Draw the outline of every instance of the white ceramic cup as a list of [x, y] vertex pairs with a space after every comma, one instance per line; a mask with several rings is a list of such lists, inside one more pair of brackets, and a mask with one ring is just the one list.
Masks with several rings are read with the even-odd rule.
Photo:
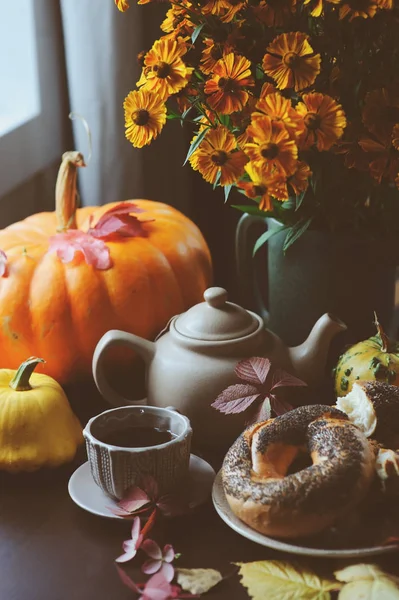
[[[87, 454], [93, 479], [105, 493], [115, 499], [121, 499], [128, 488], [139, 484], [143, 475], [152, 475], [157, 482], [159, 495], [169, 492], [182, 481], [188, 472], [192, 432], [189, 419], [172, 409], [143, 406], [127, 406], [108, 410], [90, 419], [84, 429], [83, 434], [86, 441]], [[111, 432], [120, 431], [131, 427], [147, 427], [170, 431], [173, 435], [172, 439], [162, 444], [139, 447], [125, 447], [113, 445], [100, 440]]]

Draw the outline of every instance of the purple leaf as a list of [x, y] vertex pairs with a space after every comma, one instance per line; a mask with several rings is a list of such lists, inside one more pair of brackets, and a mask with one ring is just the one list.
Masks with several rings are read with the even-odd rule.
[[265, 382], [271, 366], [269, 359], [261, 357], [254, 357], [241, 361], [236, 365], [235, 372], [239, 378], [252, 384], [257, 385], [263, 385]]
[[253, 402], [259, 398], [260, 394], [259, 390], [255, 386], [242, 384], [236, 384], [231, 386], [230, 386], [223, 391], [212, 404], [211, 406], [223, 413], [227, 414], [240, 413], [247, 409]]
[[272, 371], [271, 386], [270, 391], [277, 387], [302, 386], [308, 386], [305, 382], [294, 376], [279, 368]]
[[279, 416], [286, 413], [293, 409], [293, 406], [282, 398], [278, 398], [272, 394], [271, 399], [271, 405], [274, 412], [277, 416]]
[[262, 404], [260, 406], [254, 422], [258, 422], [265, 421], [271, 418], [271, 404], [269, 398], [266, 398]]

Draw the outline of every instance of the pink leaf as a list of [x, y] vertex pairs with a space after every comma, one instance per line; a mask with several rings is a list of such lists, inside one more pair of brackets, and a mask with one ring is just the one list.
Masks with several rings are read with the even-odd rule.
[[62, 262], [67, 263], [71, 262], [74, 258], [76, 252], [81, 252], [87, 264], [91, 265], [99, 270], [105, 270], [111, 267], [112, 263], [109, 250], [105, 243], [101, 240], [94, 238], [89, 234], [79, 230], [70, 230], [64, 233], [60, 233], [50, 237], [49, 252], [55, 252]]
[[269, 359], [261, 357], [251, 357], [251, 358], [241, 361], [235, 366], [235, 372], [239, 378], [251, 384], [258, 385], [263, 385], [265, 382], [271, 366]]
[[293, 386], [297, 387], [302, 386], [308, 386], [305, 382], [294, 376], [279, 368], [276, 368], [272, 373], [271, 386], [271, 390], [278, 387], [286, 387]]
[[286, 413], [293, 409], [293, 406], [282, 398], [277, 398], [275, 395], [271, 396], [271, 405], [274, 412], [277, 416], [279, 416]]
[[132, 212], [139, 213], [144, 211], [132, 203], [121, 203], [105, 212], [99, 219], [93, 228], [90, 221], [90, 226], [88, 233], [94, 237], [99, 238], [105, 238], [117, 233], [120, 235], [131, 237], [145, 237], [149, 234], [143, 227], [143, 222], [138, 220], [135, 216], [131, 215]]
[[145, 561], [142, 566], [141, 568], [142, 572], [148, 575], [151, 575], [157, 572], [161, 569], [162, 565], [162, 560], [150, 559], [146, 561]]
[[7, 267], [7, 257], [4, 251], [2, 250], [0, 250], [0, 277], [2, 277], [6, 275]]
[[261, 392], [255, 386], [242, 384], [237, 384], [230, 386], [223, 391], [212, 404], [211, 406], [223, 413], [227, 414], [240, 413], [247, 409], [253, 402], [259, 398]]
[[165, 579], [164, 575], [160, 573], [155, 573], [147, 582], [142, 593], [140, 600], [169, 600], [170, 598], [177, 597], [173, 595], [174, 593], [174, 587]]
[[162, 560], [162, 553], [161, 549], [158, 544], [154, 541], [148, 538], [142, 543], [141, 548], [149, 557], [155, 560]]
[[134, 486], [126, 491], [124, 497], [118, 502], [118, 506], [123, 510], [129, 513], [135, 512], [150, 502], [150, 499], [145, 491], [138, 487]]
[[125, 572], [123, 569], [121, 569], [117, 564], [116, 566], [117, 570], [120, 577], [123, 583], [130, 589], [135, 592], [139, 594], [141, 594], [141, 590], [140, 589], [131, 579]]

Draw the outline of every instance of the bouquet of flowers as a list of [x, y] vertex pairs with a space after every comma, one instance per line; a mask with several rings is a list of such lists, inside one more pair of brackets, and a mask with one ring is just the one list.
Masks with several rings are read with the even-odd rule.
[[[399, 0], [169, 0], [162, 28], [163, 34], [150, 49], [141, 54], [142, 71], [135, 90], [130, 92], [124, 102], [126, 136], [135, 147], [142, 147], [156, 138], [168, 119], [178, 119], [195, 129], [186, 160], [210, 185], [224, 187], [226, 202], [233, 188], [245, 195], [244, 204], [232, 204], [244, 212], [278, 219], [288, 230], [286, 248], [310, 226], [333, 231], [363, 231], [368, 234], [397, 236], [399, 229]], [[129, 0], [114, 0], [119, 9], [125, 12]], [[152, 0], [138, 0], [142, 5]]]

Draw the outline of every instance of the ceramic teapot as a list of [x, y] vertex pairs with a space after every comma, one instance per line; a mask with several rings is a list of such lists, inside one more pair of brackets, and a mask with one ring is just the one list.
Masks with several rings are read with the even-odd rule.
[[116, 330], [108, 331], [100, 340], [93, 355], [93, 375], [99, 391], [110, 404], [116, 406], [135, 403], [122, 397], [114, 390], [106, 379], [102, 365], [107, 349], [114, 344], [126, 344], [132, 348], [144, 359], [147, 368], [146, 379], [148, 404], [160, 407], [174, 407], [190, 419], [196, 439], [205, 444], [214, 445], [224, 445], [232, 442], [242, 430], [248, 418], [246, 414], [223, 415], [210, 406], [222, 390], [239, 381], [233, 370], [239, 361], [252, 356], [265, 356], [281, 367], [310, 384], [317, 383], [317, 379], [322, 377], [329, 345], [333, 335], [347, 328], [342, 322], [327, 313], [316, 322], [306, 342], [294, 348], [286, 348], [281, 340], [264, 326], [262, 318], [256, 314], [228, 301], [227, 291], [219, 287], [211, 287], [204, 292], [204, 302], [197, 304], [184, 313], [173, 317], [167, 326], [159, 335], [156, 341], [152, 342], [132, 334]]

